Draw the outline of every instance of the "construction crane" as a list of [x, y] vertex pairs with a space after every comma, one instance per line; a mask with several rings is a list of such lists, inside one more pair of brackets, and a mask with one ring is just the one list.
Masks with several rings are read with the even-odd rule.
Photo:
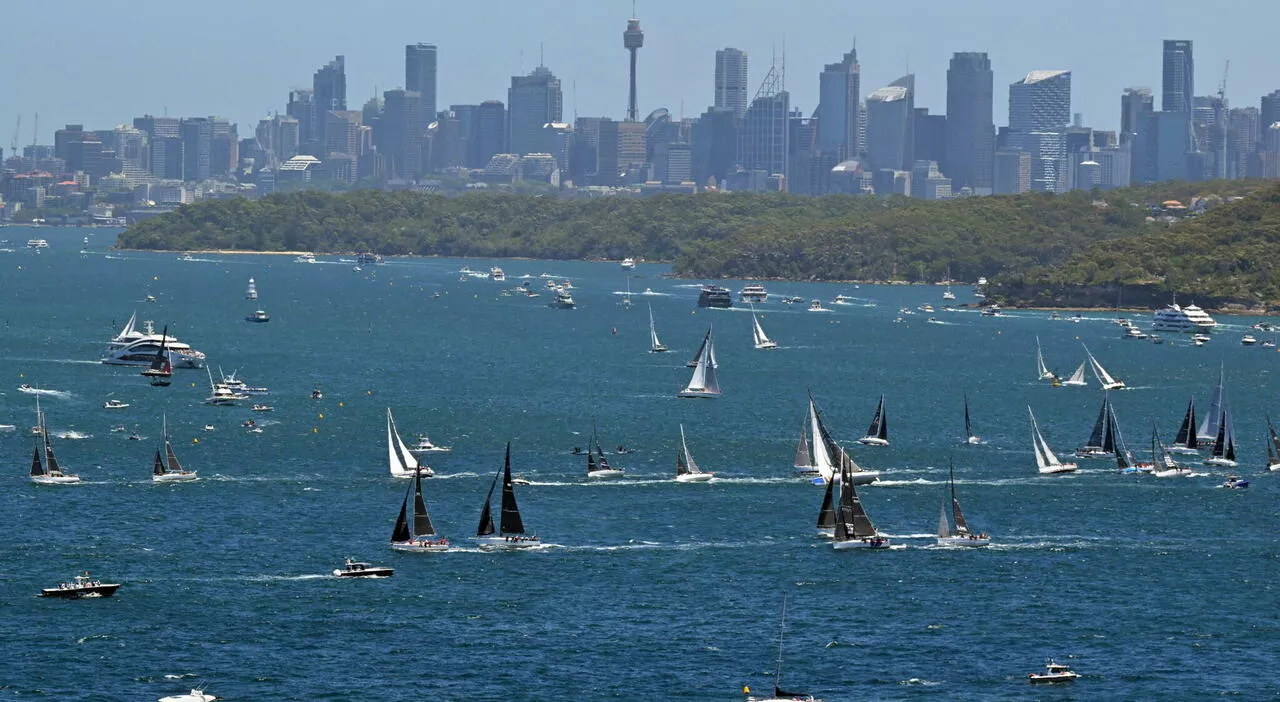
[[1225, 95], [1230, 64], [1230, 59], [1227, 59], [1225, 63], [1222, 79], [1217, 94], [1225, 109], [1226, 100], [1225, 99]]
[[21, 119], [20, 113], [17, 117], [16, 124], [10, 144], [10, 150], [11, 156], [17, 156], [18, 139], [20, 135]]

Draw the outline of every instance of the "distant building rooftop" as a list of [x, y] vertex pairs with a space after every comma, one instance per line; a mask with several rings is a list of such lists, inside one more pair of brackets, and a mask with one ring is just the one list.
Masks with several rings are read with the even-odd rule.
[[890, 102], [894, 101], [905, 100], [908, 94], [908, 90], [904, 87], [898, 86], [888, 86], [875, 91], [866, 99], [869, 101]]
[[1020, 82], [1024, 84], [1032, 84], [1041, 82], [1070, 72], [1063, 70], [1036, 70], [1030, 72]]

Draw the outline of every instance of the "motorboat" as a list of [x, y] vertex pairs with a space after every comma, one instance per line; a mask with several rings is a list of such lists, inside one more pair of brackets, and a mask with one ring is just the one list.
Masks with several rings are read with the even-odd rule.
[[1249, 487], [1249, 481], [1237, 475], [1228, 475], [1225, 481], [1221, 485], [1221, 487], [1231, 489], [1241, 489]]
[[1164, 339], [1155, 333], [1151, 333], [1148, 337], [1149, 341], [1153, 344], [1163, 344]]
[[830, 312], [831, 310], [823, 306], [821, 301], [817, 299], [813, 299], [806, 311], [813, 312]]
[[244, 381], [237, 377], [237, 371], [230, 374], [222, 375], [221, 383], [227, 387], [238, 393], [246, 395], [264, 395], [269, 394], [269, 388], [261, 386], [250, 386]]
[[999, 316], [1003, 316], [1000, 307], [996, 304], [986, 306], [982, 309], [981, 314], [983, 316], [995, 317]]
[[630, 257], [622, 259], [619, 266], [625, 270], [631, 270], [635, 269], [636, 265], [636, 261]]
[[370, 252], [362, 252], [357, 255], [356, 260], [357, 266], [367, 266], [380, 264], [384, 262], [383, 256]]
[[555, 294], [548, 306], [557, 309], [576, 309], [576, 303], [568, 290], [562, 287], [555, 288]]
[[1156, 312], [1153, 320], [1152, 329], [1158, 332], [1189, 333], [1210, 333], [1217, 327], [1217, 322], [1200, 308], [1193, 304], [1185, 307], [1181, 307], [1174, 303]]
[[1144, 339], [1148, 338], [1148, 335], [1135, 326], [1127, 326], [1121, 336], [1124, 339]]
[[123, 425], [115, 425], [110, 431], [113, 433], [123, 433], [129, 430]]
[[410, 453], [417, 455], [434, 452], [451, 452], [451, 447], [435, 445], [426, 434], [419, 434], [415, 445], [409, 448]]
[[48, 248], [49, 245], [46, 239], [30, 239], [27, 243], [28, 247], [33, 249]]
[[252, 404], [251, 410], [255, 412], [270, 412], [274, 409], [272, 406], [264, 404]]
[[760, 284], [750, 284], [744, 286], [738, 293], [740, 302], [751, 304], [763, 303], [767, 302], [769, 294], [764, 286]]
[[317, 263], [317, 261], [314, 254], [310, 253], [302, 253], [295, 257], [294, 262], [299, 263], [308, 263], [312, 264]]
[[505, 272], [500, 268], [495, 266], [490, 268], [490, 275], [491, 279], [497, 282], [505, 282], [506, 278]]
[[1257, 339], [1252, 335], [1247, 333], [1242, 336], [1241, 340], [1241, 344], [1245, 346], [1252, 346], [1257, 344]]
[[323, 399], [323, 394], [317, 387], [310, 392], [310, 398], [314, 400], [318, 400]]
[[1053, 659], [1049, 659], [1046, 663], [1044, 673], [1029, 673], [1027, 677], [1030, 683], [1064, 683], [1074, 681], [1080, 675], [1071, 670], [1069, 666], [1055, 663]]
[[245, 316], [245, 321], [255, 323], [266, 323], [270, 321], [270, 315], [263, 310], [255, 310], [255, 311]]
[[117, 583], [104, 583], [90, 577], [89, 572], [75, 576], [72, 582], [66, 583], [61, 583], [56, 587], [42, 589], [39, 596], [66, 599], [81, 599], [110, 597], [122, 586]]
[[929, 313], [935, 313], [935, 308], [930, 304], [926, 303], [918, 306], [917, 308], [920, 312]]
[[714, 285], [705, 285], [701, 288], [697, 304], [698, 307], [707, 308], [731, 308], [733, 303], [731, 292], [726, 288]]
[[842, 294], [838, 294], [832, 299], [832, 304], [839, 305], [852, 305], [856, 302], [854, 298]]
[[197, 369], [203, 367], [206, 358], [205, 354], [167, 334], [155, 334], [153, 323], [149, 320], [143, 322], [143, 329], [140, 331], [135, 328], [136, 312], [124, 327], [110, 342], [101, 359], [102, 364], [118, 365], [149, 366], [163, 346], [175, 368], [188, 368]]
[[176, 695], [159, 698], [158, 702], [214, 702], [220, 698], [209, 694], [198, 688], [193, 688], [187, 694]]
[[103, 409], [122, 409], [130, 407], [130, 404], [124, 402], [113, 398], [103, 403]]
[[245, 300], [254, 300], [258, 299], [258, 293], [255, 282], [253, 278], [249, 278], [245, 296]]
[[223, 406], [232, 405], [239, 401], [247, 399], [248, 395], [239, 392], [224, 383], [214, 383], [210, 372], [209, 377], [211, 388], [211, 394], [205, 400], [206, 404]]
[[787, 296], [782, 299], [785, 304], [800, 304], [805, 302], [804, 298], [799, 296]]
[[370, 577], [374, 578], [389, 577], [393, 575], [395, 569], [388, 567], [374, 566], [368, 563], [356, 561], [350, 558], [345, 558], [343, 569], [335, 569], [332, 574], [336, 577]]
[[177, 258], [178, 261], [187, 262], [194, 262], [198, 260], [190, 253], [184, 253]]

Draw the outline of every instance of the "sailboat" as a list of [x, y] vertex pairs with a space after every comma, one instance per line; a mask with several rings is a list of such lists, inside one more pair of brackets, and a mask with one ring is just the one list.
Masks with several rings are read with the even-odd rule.
[[1116, 452], [1115, 439], [1115, 433], [1110, 406], [1109, 395], [1104, 392], [1104, 399], [1090, 436], [1085, 445], [1075, 449], [1075, 456], [1079, 458], [1113, 458]]
[[816, 525], [817, 532], [820, 536], [833, 537], [837, 518], [835, 507], [835, 490], [836, 481], [832, 480], [827, 482]]
[[709, 330], [705, 338], [690, 381], [684, 389], [678, 393], [678, 397], [685, 398], [714, 398], [721, 395], [721, 390], [718, 383], [714, 358], [714, 343]]
[[592, 425], [592, 432], [587, 449], [587, 478], [607, 478], [620, 477], [624, 474], [622, 469], [611, 467], [603, 451], [597, 436], [594, 419]]
[[623, 308], [628, 310], [632, 308], [632, 303], [630, 285], [630, 275], [627, 278], [627, 288], [619, 304]]
[[1268, 457], [1267, 462], [1267, 467], [1269, 471], [1280, 471], [1280, 439], [1273, 424], [1268, 415], [1267, 418], [1268, 431], [1267, 448]]
[[68, 484], [81, 482], [78, 475], [63, 472], [54, 454], [44, 415], [39, 406], [39, 396], [36, 397], [37, 423], [33, 430], [36, 436], [30, 475], [31, 481], [38, 484]]
[[1028, 405], [1028, 411], [1030, 416], [1033, 433], [1033, 448], [1039, 473], [1045, 475], [1073, 472], [1077, 470], [1077, 465], [1073, 463], [1064, 463], [1057, 457], [1042, 436], [1031, 408]]
[[758, 350], [769, 350], [778, 348], [778, 344], [766, 335], [761, 325], [754, 309], [754, 305], [750, 305], [751, 309], [753, 322], [753, 338], [754, 348]]
[[657, 334], [651, 305], [648, 305], [649, 315], [649, 327], [651, 342], [650, 353], [658, 353], [667, 352], [668, 348], [660, 341]]
[[796, 448], [794, 467], [796, 473], [804, 475], [818, 475], [819, 471], [815, 465], [810, 449], [809, 437], [810, 425], [809, 415], [807, 414], [802, 426]]
[[[1058, 379], [1056, 375], [1048, 369], [1043, 358], [1040, 341], [1037, 335], [1036, 339], [1037, 349], [1037, 372], [1039, 380], [1044, 380], [1053, 381]], [[1079, 373], [1083, 378], [1083, 363]]]
[[991, 543], [988, 535], [984, 533], [975, 533], [970, 530], [962, 513], [956, 492], [954, 478], [954, 465], [950, 462], [949, 467], [950, 498], [952, 518], [955, 527], [953, 532], [948, 518], [945, 499], [940, 511], [937, 541], [937, 546], [986, 547]]
[[259, 298], [254, 279], [250, 277], [245, 295], [245, 300], [255, 300]]
[[808, 411], [808, 418], [811, 434], [811, 455], [812, 467], [821, 477], [813, 479], [815, 483], [832, 483], [841, 479], [841, 467], [847, 465], [854, 485], [866, 485], [879, 479], [879, 472], [862, 469], [832, 437], [824, 422], [813, 398], [810, 392]]
[[974, 434], [971, 426], [970, 413], [967, 398], [967, 392], [964, 395], [964, 419], [965, 443], [969, 445], [980, 445], [986, 442], [981, 437]]
[[1195, 409], [1193, 396], [1189, 401], [1186, 412], [1176, 435], [1173, 445], [1169, 446], [1167, 450], [1171, 452], [1193, 454], [1198, 453], [1197, 429]]
[[713, 473], [701, 471], [688, 450], [682, 423], [680, 427], [681, 445], [676, 457], [676, 482], [706, 482], [712, 479]]
[[[390, 545], [394, 550], [409, 552], [437, 552], [449, 550], [449, 540], [437, 535], [427, 510], [422, 491], [421, 474], [415, 472], [413, 483], [406, 488], [406, 493], [394, 527]], [[409, 498], [411, 491], [413, 495], [413, 514], [409, 514]]]
[[1124, 383], [1110, 375], [1101, 365], [1091, 353], [1086, 346], [1082, 343], [1086, 352], [1088, 361], [1096, 377], [1104, 390], [1109, 390], [1122, 389], [1126, 387]]
[[782, 613], [778, 649], [778, 659], [775, 674], [775, 683], [772, 697], [762, 698], [751, 696], [749, 687], [744, 687], [743, 693], [747, 693], [746, 702], [823, 702], [808, 694], [784, 691], [780, 688], [783, 653], [783, 641], [785, 632], [786, 594], [784, 593], [783, 598]]
[[197, 472], [185, 469], [179, 462], [174, 452], [167, 433], [167, 417], [162, 416], [162, 434], [161, 447], [157, 448], [154, 458], [152, 474], [152, 482], [185, 482], [198, 480]]
[[715, 353], [712, 338], [712, 328], [709, 328], [697, 350], [691, 359], [685, 363], [687, 368], [695, 368], [700, 357], [710, 348], [709, 354], [711, 367], [718, 368], [718, 362]]
[[1218, 435], [1224, 397], [1224, 366], [1220, 365], [1220, 373], [1219, 382], [1212, 396], [1208, 412], [1196, 432], [1196, 445], [1201, 448], [1212, 446]]
[[1154, 477], [1161, 478], [1191, 476], [1192, 469], [1179, 466], [1169, 455], [1162, 443], [1156, 426], [1153, 422], [1153, 428], [1151, 448], [1152, 459], [1149, 469]]
[[1108, 409], [1108, 414], [1113, 440], [1113, 450], [1118, 469], [1122, 473], [1128, 473], [1137, 470], [1137, 466], [1124, 441], [1122, 433], [1112, 405]]
[[1229, 408], [1225, 392], [1223, 392], [1221, 402], [1221, 416], [1218, 423], [1218, 432], [1210, 456], [1203, 461], [1205, 465], [1232, 467], [1237, 466], [1234, 431]]
[[[517, 548], [526, 548], [540, 545], [539, 536], [526, 534], [515, 497], [510, 465], [510, 445], [508, 441], [503, 470], [495, 476], [487, 494], [474, 540], [482, 547]], [[491, 512], [492, 496], [499, 477], [502, 477], [501, 511], [499, 522], [496, 531]]]
[[889, 446], [887, 424], [887, 418], [885, 414], [885, 405], [884, 396], [882, 393], [874, 415], [865, 436], [858, 440], [859, 443], [871, 446]]
[[166, 348], [167, 338], [167, 325], [163, 328], [161, 344], [149, 367], [141, 372], [141, 375], [151, 378], [150, 384], [153, 386], [164, 387], [170, 386], [173, 373], [171, 358]]
[[397, 478], [411, 478], [420, 474], [426, 477], [432, 477], [435, 473], [428, 465], [421, 464], [400, 438], [390, 408], [387, 408], [386, 417], [388, 462], [390, 474]]
[[1066, 380], [1061, 382], [1062, 386], [1082, 387], [1087, 385], [1087, 381], [1085, 378], [1085, 370], [1089, 360], [1085, 359], [1072, 375]]
[[879, 534], [863, 508], [854, 486], [849, 462], [845, 462], [841, 468], [841, 483], [838, 487], [840, 491], [833, 538], [833, 549], [838, 550], [861, 549], [886, 549], [890, 547], [889, 539]]

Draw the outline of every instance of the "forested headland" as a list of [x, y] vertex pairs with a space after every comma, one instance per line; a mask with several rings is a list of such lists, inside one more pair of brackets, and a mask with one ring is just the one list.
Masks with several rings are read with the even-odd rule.
[[[670, 261], [676, 274], [690, 277], [925, 282], [992, 279], [994, 291], [1010, 304], [1077, 304], [1070, 290], [1124, 286], [1154, 287], [1223, 302], [1280, 303], [1280, 281], [1263, 252], [1280, 234], [1280, 187], [1261, 181], [1212, 181], [1104, 191], [965, 198], [939, 202], [900, 197], [801, 197], [776, 194], [720, 193], [573, 200], [548, 196], [481, 193], [450, 197], [401, 191], [297, 192], [260, 198], [209, 200], [130, 226], [117, 243], [127, 249], [352, 252], [369, 251], [381, 254], [605, 260], [627, 257]], [[1161, 215], [1159, 202], [1205, 198], [1225, 203], [1180, 222]]]

